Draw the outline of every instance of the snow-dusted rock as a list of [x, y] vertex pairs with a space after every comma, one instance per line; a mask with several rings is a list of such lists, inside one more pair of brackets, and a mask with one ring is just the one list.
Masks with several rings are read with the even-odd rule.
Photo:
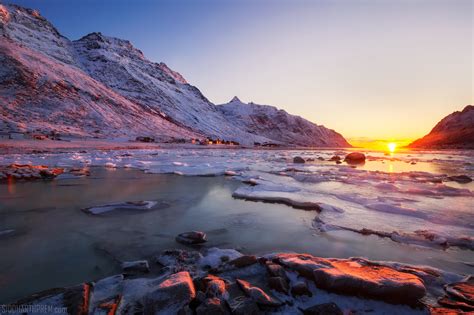
[[239, 268], [245, 267], [253, 264], [257, 263], [257, 259], [256, 256], [252, 255], [245, 255], [241, 256], [228, 262], [228, 264], [236, 267]]
[[192, 278], [188, 271], [183, 271], [171, 275], [158, 285], [157, 289], [149, 293], [144, 297], [145, 305], [145, 313], [152, 313], [154, 314], [160, 312], [172, 314], [172, 313], [176, 314], [180, 309], [191, 302], [191, 300], [195, 298], [196, 293]]
[[232, 260], [242, 256], [241, 253], [234, 249], [221, 249], [213, 247], [213, 248], [208, 249], [207, 253], [199, 260], [199, 265], [203, 267], [207, 266], [211, 268], [216, 268], [222, 264], [226, 261]]
[[282, 305], [282, 302], [272, 297], [260, 288], [256, 286], [254, 286], [248, 282], [240, 279], [235, 280], [237, 283], [244, 292], [245, 294], [251, 298], [258, 304], [260, 304], [266, 306], [274, 306], [274, 307]]
[[137, 260], [139, 261], [122, 262], [121, 266], [123, 271], [128, 274], [144, 273], [148, 273], [150, 270], [150, 268], [147, 260]]
[[389, 302], [404, 303], [410, 304], [415, 303], [426, 294], [426, 290], [420, 278], [410, 273], [401, 272], [389, 267], [371, 264], [363, 260], [326, 259], [314, 257], [310, 255], [288, 254], [280, 254], [273, 258], [306, 277], [313, 280], [318, 287], [331, 291], [344, 294], [365, 296], [371, 298], [384, 300]]

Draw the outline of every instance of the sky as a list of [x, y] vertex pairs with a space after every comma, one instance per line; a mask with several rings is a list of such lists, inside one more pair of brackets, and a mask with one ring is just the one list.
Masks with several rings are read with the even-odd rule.
[[245, 102], [273, 105], [339, 132], [354, 143], [377, 140], [407, 141], [427, 134], [441, 118], [474, 102], [473, 74], [474, 30], [474, 0], [320, 0], [171, 0], [161, 1], [85, 0], [15, 0], [10, 2], [36, 9], [58, 28], [59, 32], [71, 39], [77, 39], [91, 32], [99, 31], [106, 35], [130, 40], [148, 59], [158, 62], [163, 61], [200, 89], [207, 98], [216, 104], [226, 103], [235, 95]]

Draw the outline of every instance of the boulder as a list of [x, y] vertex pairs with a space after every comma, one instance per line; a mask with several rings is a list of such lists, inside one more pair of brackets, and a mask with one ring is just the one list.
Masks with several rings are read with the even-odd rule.
[[257, 263], [257, 257], [253, 255], [244, 255], [242, 256], [237, 258], [230, 261], [229, 264], [234, 266], [238, 268], [246, 267], [247, 266]]
[[213, 314], [219, 315], [230, 314], [230, 313], [226, 308], [224, 303], [218, 298], [214, 297], [215, 298], [209, 298], [207, 299], [201, 304], [197, 307], [196, 312], [197, 315], [215, 315]]
[[363, 153], [357, 152], [353, 152], [346, 155], [345, 160], [348, 164], [360, 164], [365, 162], [366, 158], [366, 157]]
[[147, 294], [144, 298], [144, 313], [149, 314], [156, 314], [158, 311], [163, 312], [175, 313], [191, 302], [196, 296], [195, 288], [190, 274], [186, 271], [182, 271], [168, 276], [158, 285], [157, 289]]
[[290, 269], [294, 270], [304, 277], [314, 280], [317, 287], [328, 291], [355, 296], [361, 296], [369, 298], [383, 300], [392, 303], [398, 303], [412, 305], [425, 295], [426, 290], [421, 279], [417, 276], [410, 273], [402, 272], [390, 267], [371, 263], [361, 259], [328, 259], [316, 257], [306, 254], [278, 254], [273, 258]]
[[190, 245], [197, 244], [201, 244], [207, 241], [207, 237], [205, 233], [200, 231], [190, 231], [192, 232], [187, 232], [179, 234], [176, 238], [176, 241], [183, 244]]
[[246, 295], [251, 298], [258, 304], [266, 306], [273, 306], [277, 307], [283, 304], [279, 301], [275, 299], [270, 296], [260, 288], [255, 286], [253, 286], [248, 282], [243, 280], [237, 279], [236, 280], [236, 281], [239, 286]]
[[312, 294], [308, 287], [306, 282], [304, 281], [298, 281], [291, 289], [291, 294], [294, 296], [299, 296], [306, 295], [310, 297], [312, 296]]
[[266, 262], [266, 267], [268, 274], [272, 277], [280, 277], [286, 280], [287, 280], [287, 276], [285, 271], [283, 267], [281, 265], [268, 261]]
[[289, 288], [289, 286], [287, 282], [284, 278], [280, 277], [276, 276], [278, 277], [269, 277], [268, 280], [268, 285], [270, 289], [286, 294], [288, 294]]
[[127, 274], [131, 274], [148, 273], [150, 270], [149, 265], [147, 260], [138, 260], [140, 261], [123, 262], [121, 265], [123, 271]]
[[420, 278], [412, 274], [400, 272], [392, 268], [375, 265], [366, 265], [357, 261], [339, 260], [332, 260], [330, 266], [317, 269], [314, 270], [314, 279], [317, 286], [326, 290], [354, 296], [362, 296], [374, 299], [378, 299], [393, 303], [410, 304], [416, 304], [418, 300], [426, 294], [426, 290], [423, 283]]
[[466, 311], [474, 311], [474, 276], [470, 276], [461, 282], [452, 283], [445, 286], [445, 290], [448, 294], [437, 302], [441, 305]]
[[208, 275], [201, 279], [204, 290], [207, 296], [210, 297], [226, 298], [228, 297], [228, 293], [226, 289], [226, 283], [222, 278], [212, 275]]
[[320, 304], [315, 305], [303, 310], [302, 311], [304, 315], [343, 315], [342, 311], [335, 303], [331, 302], [330, 303], [326, 303]]
[[305, 162], [305, 161], [302, 157], [298, 156], [297, 156], [293, 158], [293, 163], [302, 164], [306, 163]]
[[340, 161], [341, 159], [341, 157], [337, 155], [332, 156], [329, 160], [330, 161]]

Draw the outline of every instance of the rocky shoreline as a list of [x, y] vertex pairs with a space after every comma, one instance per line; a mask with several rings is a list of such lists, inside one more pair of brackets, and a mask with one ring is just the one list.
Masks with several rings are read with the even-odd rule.
[[66, 309], [69, 314], [256, 314], [262, 313], [287, 314], [357, 314], [369, 312], [375, 314], [460, 314], [474, 311], [474, 278], [446, 273], [433, 268], [385, 262], [375, 262], [360, 258], [341, 259], [316, 257], [308, 254], [288, 253], [274, 253], [261, 256], [245, 255], [233, 249], [208, 248], [200, 250], [196, 249], [189, 250], [170, 249], [154, 256], [151, 269], [147, 260], [122, 263], [123, 273], [93, 282], [86, 282], [72, 287], [51, 289], [33, 295], [12, 304], [20, 309], [22, 305], [47, 306], [53, 309]]

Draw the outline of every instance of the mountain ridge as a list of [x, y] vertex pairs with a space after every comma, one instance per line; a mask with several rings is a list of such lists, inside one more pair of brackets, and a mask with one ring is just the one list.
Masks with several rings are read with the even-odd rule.
[[[45, 132], [52, 131], [78, 136], [131, 138], [141, 135], [150, 135], [159, 139], [174, 138], [218, 138], [248, 144], [256, 142], [273, 142], [284, 145], [312, 146], [315, 142], [325, 146], [340, 146], [341, 142], [339, 134], [335, 135], [332, 130], [313, 124], [304, 126], [325, 132], [313, 132], [314, 136], [326, 138], [318, 140], [291, 142], [295, 137], [281, 137], [277, 140], [268, 130], [270, 125], [259, 128], [242, 128], [233, 115], [229, 115], [207, 99], [198, 88], [188, 83], [185, 77], [162, 62], [158, 63], [149, 60], [130, 41], [104, 35], [99, 32], [94, 32], [72, 41], [63, 36], [53, 25], [36, 11], [15, 5], [0, 5], [0, 41], [3, 47], [0, 53], [0, 59], [7, 60], [9, 65], [0, 70], [0, 98], [6, 105], [2, 107], [2, 124], [12, 129]], [[260, 114], [270, 117], [274, 110], [270, 107], [260, 107]], [[291, 134], [301, 132], [304, 140], [308, 131], [292, 126]], [[291, 115], [281, 111], [287, 116], [282, 121], [293, 119]], [[284, 129], [273, 124], [273, 128], [278, 127], [284, 133]], [[50, 117], [61, 118], [50, 121]], [[83, 78], [81, 83], [75, 78]], [[263, 114], [264, 108], [270, 111]], [[20, 54], [12, 53], [16, 49]]]
[[462, 111], [456, 111], [446, 116], [438, 122], [428, 134], [421, 138], [416, 140], [407, 146], [411, 148], [445, 148], [474, 149], [474, 105], [466, 105]]

